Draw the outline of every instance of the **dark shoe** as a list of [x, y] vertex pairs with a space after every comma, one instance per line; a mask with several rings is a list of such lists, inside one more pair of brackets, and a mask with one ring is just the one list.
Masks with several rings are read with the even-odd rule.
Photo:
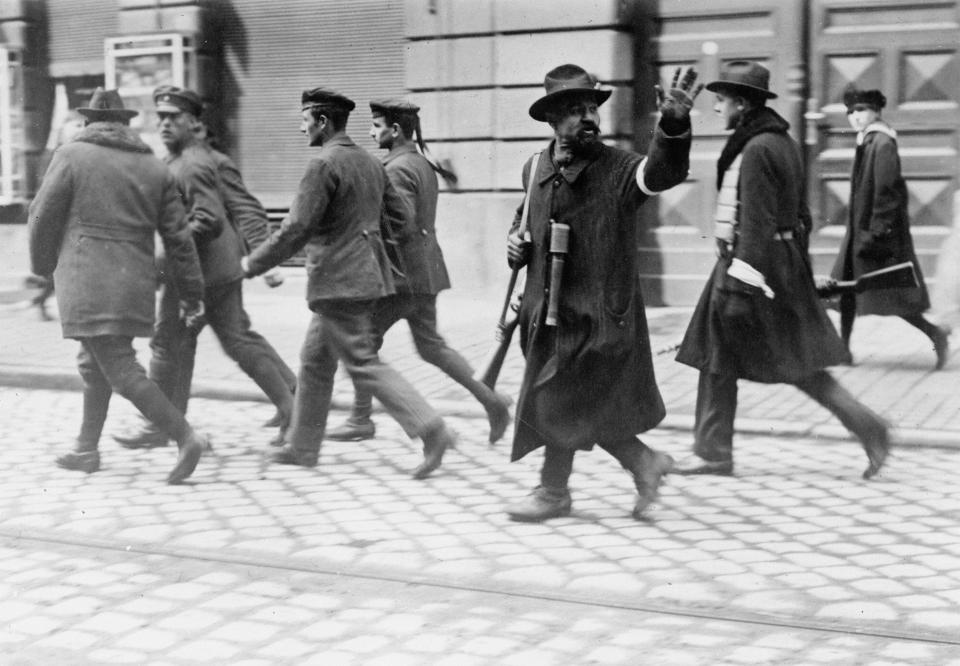
[[419, 480], [425, 479], [441, 465], [443, 456], [447, 448], [455, 448], [457, 440], [444, 424], [437, 428], [423, 436], [424, 446], [424, 461], [414, 470], [413, 478]]
[[948, 330], [939, 327], [933, 341], [937, 359], [935, 369], [940, 370], [944, 368], [949, 358], [949, 345]]
[[889, 440], [889, 430], [885, 425], [880, 429], [863, 439], [862, 444], [867, 455], [869, 463], [862, 475], [862, 479], [869, 479], [876, 475], [882, 467], [889, 454], [890, 443]]
[[167, 446], [169, 441], [168, 435], [160, 430], [149, 427], [132, 436], [113, 435], [113, 439], [124, 448], [131, 449], [149, 449]]
[[642, 520], [645, 511], [658, 497], [658, 491], [664, 477], [674, 467], [674, 460], [670, 455], [647, 448], [643, 453], [640, 469], [633, 470], [635, 486], [638, 492], [638, 498], [632, 513], [633, 519]]
[[167, 476], [167, 484], [176, 485], [181, 483], [193, 473], [204, 451], [208, 449], [210, 445], [207, 437], [198, 434], [190, 430], [182, 443], [178, 443], [179, 451], [177, 463]]
[[296, 465], [306, 467], [316, 467], [318, 460], [318, 451], [299, 450], [294, 448], [289, 444], [284, 444], [281, 449], [273, 453], [270, 457], [270, 461], [279, 464]]
[[486, 407], [490, 427], [489, 442], [492, 445], [502, 438], [510, 422], [510, 413], [509, 408], [513, 401], [510, 397], [500, 394], [495, 394], [493, 399]]
[[339, 426], [330, 430], [325, 433], [325, 439], [333, 441], [358, 441], [372, 439], [375, 435], [375, 425], [370, 419], [355, 420], [351, 417]]
[[72, 451], [56, 458], [56, 463], [60, 468], [71, 470], [84, 472], [88, 474], [98, 471], [100, 468], [100, 456], [98, 451], [86, 451], [84, 452]]
[[733, 476], [733, 460], [713, 461], [708, 461], [694, 454], [673, 465], [668, 472], [680, 475], [698, 475], [707, 474], [725, 476]]
[[285, 445], [286, 441], [285, 439], [288, 428], [288, 426], [280, 426], [277, 435], [269, 441], [269, 445], [275, 447], [281, 447]]
[[506, 511], [509, 518], [514, 521], [539, 523], [554, 518], [568, 516], [571, 510], [572, 502], [568, 488], [556, 489], [539, 486], [534, 489], [532, 493], [522, 500], [508, 507]]
[[281, 411], [277, 410], [273, 416], [265, 422], [262, 427], [269, 428], [280, 427], [285, 422], [285, 418]]

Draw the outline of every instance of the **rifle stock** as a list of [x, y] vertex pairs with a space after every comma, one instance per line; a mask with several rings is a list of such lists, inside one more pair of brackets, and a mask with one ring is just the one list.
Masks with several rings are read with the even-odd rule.
[[867, 291], [879, 289], [919, 287], [919, 282], [915, 271], [912, 262], [904, 262], [866, 273], [855, 280], [839, 281], [817, 290], [818, 296], [822, 298], [827, 298], [843, 294], [860, 293]]
[[511, 276], [507, 297], [495, 334], [496, 344], [475, 374], [475, 378], [492, 390], [495, 386], [501, 370], [515, 330], [519, 321], [519, 304], [522, 292], [522, 286], [517, 287], [517, 272], [515, 269]]

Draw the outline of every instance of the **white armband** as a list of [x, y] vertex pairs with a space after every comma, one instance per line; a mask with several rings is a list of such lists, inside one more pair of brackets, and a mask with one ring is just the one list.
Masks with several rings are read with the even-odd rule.
[[647, 157], [644, 157], [638, 167], [636, 173], [636, 181], [639, 188], [645, 195], [653, 196], [659, 193], [650, 189], [645, 185], [644, 172], [647, 161]]

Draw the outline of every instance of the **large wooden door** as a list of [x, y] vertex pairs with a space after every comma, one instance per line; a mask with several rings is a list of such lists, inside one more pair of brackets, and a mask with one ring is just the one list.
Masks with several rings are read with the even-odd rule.
[[957, 51], [960, 44], [960, 2], [939, 0], [810, 0], [809, 109], [806, 137], [808, 151], [809, 197], [816, 223], [821, 225], [812, 247], [816, 272], [829, 272], [846, 224], [849, 192], [849, 175], [855, 148], [855, 134], [849, 126], [842, 100], [843, 88], [851, 82], [864, 89], [881, 89], [888, 100], [883, 116], [898, 133], [898, 146], [910, 197], [909, 206], [913, 236], [923, 270], [928, 279], [933, 273], [936, 252], [953, 221], [953, 193], [957, 185], [958, 165], [957, 154], [960, 123], [960, 71]]
[[[770, 105], [790, 121], [793, 137], [802, 141], [805, 104], [805, 39], [806, 3], [799, 0], [732, 0], [698, 3], [687, 0], [640, 1], [648, 13], [638, 22], [636, 99], [644, 121], [638, 124], [637, 149], [645, 150], [656, 116], [652, 87], [658, 77], [666, 86], [676, 66], [696, 66], [704, 83], [716, 79], [722, 63], [743, 58], [763, 63], [771, 72], [771, 87], [780, 97]], [[661, 194], [642, 208], [646, 232], [640, 250], [643, 290], [649, 304], [685, 305], [695, 303], [715, 259], [713, 225], [716, 185], [715, 166], [727, 135], [713, 109], [714, 95], [705, 91], [697, 100], [692, 120], [694, 137], [689, 180]]]

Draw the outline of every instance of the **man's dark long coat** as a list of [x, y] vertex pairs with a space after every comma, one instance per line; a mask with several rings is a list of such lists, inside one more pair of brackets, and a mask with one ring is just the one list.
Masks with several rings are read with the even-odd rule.
[[906, 261], [913, 262], [921, 286], [867, 291], [856, 296], [857, 315], [910, 315], [923, 313], [931, 305], [915, 253], [910, 232], [907, 189], [902, 174], [895, 133], [879, 121], [866, 129], [862, 143], [857, 148], [851, 178], [851, 192], [847, 230], [831, 275], [837, 280], [857, 279], [864, 273]]
[[[639, 230], [638, 209], [649, 198], [635, 180], [643, 155], [599, 144], [590, 158], [581, 158], [562, 169], [552, 160], [553, 142], [541, 154], [536, 174], [530, 175], [530, 160], [523, 169], [524, 186], [530, 197], [528, 238], [533, 243], [519, 315], [520, 343], [527, 362], [517, 407], [512, 459], [516, 460], [542, 445], [586, 449], [601, 441], [622, 441], [657, 425], [666, 413], [654, 376], [645, 311], [639, 281], [637, 242]], [[686, 178], [691, 133], [669, 138], [657, 129], [645, 164], [645, 187], [652, 192], [668, 189]], [[545, 327], [550, 265], [548, 251], [551, 219], [570, 226], [570, 242], [563, 272], [558, 327]], [[518, 228], [522, 205], [513, 224]]]
[[[794, 383], [826, 367], [844, 362], [849, 358], [841, 340], [816, 294], [807, 248], [802, 239], [810, 227], [810, 216], [804, 197], [804, 177], [797, 144], [787, 134], [788, 123], [764, 106], [745, 127], [752, 135], [742, 149], [738, 194], [739, 206], [737, 236], [733, 253], [719, 258], [696, 306], [676, 360], [707, 372], [767, 383]], [[735, 257], [759, 271], [774, 294], [773, 299], [726, 273]], [[748, 309], [735, 318], [729, 315], [735, 298]], [[794, 238], [784, 240], [784, 232]]]

